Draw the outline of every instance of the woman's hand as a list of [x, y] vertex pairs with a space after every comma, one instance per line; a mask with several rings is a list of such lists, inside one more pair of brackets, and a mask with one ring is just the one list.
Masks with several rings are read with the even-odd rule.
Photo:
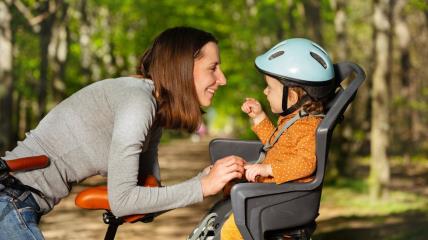
[[203, 195], [205, 197], [212, 195], [214, 195], [223, 189], [226, 184], [233, 179], [238, 178], [242, 178], [244, 174], [244, 165], [247, 163], [243, 159], [237, 156], [229, 156], [222, 159], [216, 161], [216, 162], [212, 167], [207, 175], [202, 177], [201, 180]]
[[268, 177], [273, 175], [272, 173], [272, 169], [270, 164], [248, 164], [244, 166], [244, 167], [246, 171], [245, 174], [246, 179], [250, 182], [256, 182], [256, 180], [258, 176], [263, 177]]
[[245, 102], [242, 104], [241, 109], [244, 112], [248, 114], [248, 115], [252, 120], [254, 125], [256, 125], [262, 121], [266, 116], [266, 115], [262, 108], [260, 103], [256, 100], [252, 98], [246, 98]]

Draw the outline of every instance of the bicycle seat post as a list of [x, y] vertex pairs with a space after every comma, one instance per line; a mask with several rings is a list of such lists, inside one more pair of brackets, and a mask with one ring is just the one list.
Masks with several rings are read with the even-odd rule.
[[124, 223], [122, 222], [124, 222], [122, 218], [118, 218], [115, 216], [109, 211], [108, 211], [103, 214], [103, 222], [109, 225], [104, 239], [107, 240], [113, 240], [115, 237], [118, 227]]

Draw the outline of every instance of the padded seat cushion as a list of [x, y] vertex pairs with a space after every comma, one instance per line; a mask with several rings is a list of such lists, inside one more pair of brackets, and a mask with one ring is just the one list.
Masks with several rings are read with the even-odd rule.
[[96, 186], [98, 187], [94, 187], [86, 189], [82, 191], [76, 196], [75, 200], [75, 204], [79, 207], [84, 209], [97, 210], [110, 210], [108, 199], [107, 186]]
[[[76, 196], [75, 201], [76, 206], [84, 209], [93, 210], [104, 210], [111, 211], [109, 204], [108, 197], [107, 186], [98, 186], [96, 187], [89, 188], [82, 191]], [[156, 178], [150, 175], [145, 179], [144, 184], [145, 187], [155, 187], [159, 186]], [[138, 214], [136, 215], [132, 215], [123, 217], [124, 222], [134, 222], [145, 216], [142, 214]]]

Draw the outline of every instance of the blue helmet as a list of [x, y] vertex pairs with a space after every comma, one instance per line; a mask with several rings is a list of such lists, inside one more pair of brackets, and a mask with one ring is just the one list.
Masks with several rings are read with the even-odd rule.
[[263, 73], [269, 75], [281, 81], [286, 86], [298, 86], [303, 88], [311, 98], [318, 100], [330, 96], [336, 87], [334, 79], [334, 69], [333, 64], [329, 56], [325, 50], [317, 44], [307, 39], [301, 38], [294, 38], [285, 40], [279, 43], [265, 53], [259, 56], [255, 60], [255, 66]]

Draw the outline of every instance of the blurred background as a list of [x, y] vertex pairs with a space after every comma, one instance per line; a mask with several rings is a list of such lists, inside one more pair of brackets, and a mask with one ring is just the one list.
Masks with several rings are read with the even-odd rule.
[[[212, 32], [219, 40], [223, 69], [229, 83], [217, 92], [213, 106], [206, 110], [204, 127], [191, 134], [166, 130], [159, 150], [163, 181], [172, 184], [190, 177], [209, 163], [207, 148], [209, 140], [215, 137], [254, 139], [248, 119], [240, 110], [243, 99], [250, 96], [259, 99], [268, 112], [268, 106], [262, 91], [265, 85], [261, 74], [256, 71], [253, 60], [282, 39], [297, 37], [309, 38], [323, 46], [329, 53], [335, 62], [352, 61], [365, 68], [367, 78], [341, 125], [336, 128], [331, 149], [317, 230], [313, 239], [428, 239], [428, 207], [428, 101], [428, 69], [425, 62], [428, 58], [428, 2], [424, 0], [301, 0], [221, 0], [210, 2], [199, 0], [132, 1], [128, 0], [0, 0], [0, 155], [16, 146], [17, 141], [23, 139], [26, 132], [34, 128], [42, 117], [59, 102], [83, 87], [98, 80], [134, 74], [138, 60], [157, 34], [169, 27], [186, 25]], [[106, 183], [104, 178], [92, 178], [74, 188], [73, 194], [42, 220], [42, 227], [47, 239], [101, 239], [105, 230], [100, 213], [87, 213], [73, 206], [74, 193], [86, 186]], [[216, 198], [212, 198], [201, 204], [170, 212], [153, 223], [124, 226], [125, 231], [120, 229], [118, 239], [184, 239]]]

